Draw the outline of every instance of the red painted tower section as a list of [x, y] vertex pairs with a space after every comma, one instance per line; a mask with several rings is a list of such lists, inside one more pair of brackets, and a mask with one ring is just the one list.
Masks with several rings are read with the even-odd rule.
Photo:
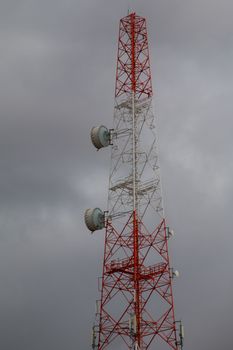
[[[144, 350], [148, 349], [159, 350], [171, 349], [178, 350], [181, 345], [177, 339], [177, 335], [172, 288], [174, 273], [169, 261], [168, 242], [170, 232], [166, 222], [163, 209], [156, 141], [156, 137], [154, 133], [154, 118], [152, 110], [152, 87], [146, 19], [132, 13], [120, 20], [116, 76], [114, 128], [112, 135], [112, 165], [110, 173], [110, 179], [108, 203], [108, 213], [106, 217], [106, 224], [104, 255], [102, 276], [99, 281], [101, 295], [97, 308], [97, 323], [94, 329], [95, 333], [93, 348], [100, 350], [106, 349], [119, 350], [127, 349]], [[152, 136], [151, 144], [149, 140], [150, 132]], [[148, 128], [148, 132], [144, 132], [144, 128]]]
[[125, 94], [131, 97], [132, 91], [135, 93], [135, 98], [140, 99], [147, 97], [152, 96], [152, 86], [148, 44], [146, 22], [145, 18], [140, 17], [133, 13], [128, 16], [120, 20], [119, 33], [118, 49], [117, 66], [116, 81], [115, 98]]

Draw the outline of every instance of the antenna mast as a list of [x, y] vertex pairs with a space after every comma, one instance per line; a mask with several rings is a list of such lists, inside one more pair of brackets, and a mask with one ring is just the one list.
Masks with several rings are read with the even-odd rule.
[[109, 130], [103, 126], [92, 129], [91, 135], [93, 143], [97, 149], [111, 145], [111, 163], [108, 198], [108, 211], [104, 213], [98, 208], [87, 210], [85, 216], [86, 224], [91, 231], [105, 227], [105, 241], [103, 267], [100, 286], [101, 295], [98, 303], [97, 322], [93, 329], [93, 349], [131, 349], [136, 350], [157, 349], [161, 350], [170, 349], [179, 350], [183, 345], [183, 332], [181, 341], [177, 339], [181, 333], [176, 327], [172, 286], [173, 277], [179, 274], [170, 267], [168, 247], [168, 241], [174, 232], [166, 225], [162, 201], [161, 185], [158, 158], [155, 117], [153, 111], [152, 100], [153, 96], [146, 20], [135, 13], [131, 13], [120, 20], [116, 77], [113, 129]]

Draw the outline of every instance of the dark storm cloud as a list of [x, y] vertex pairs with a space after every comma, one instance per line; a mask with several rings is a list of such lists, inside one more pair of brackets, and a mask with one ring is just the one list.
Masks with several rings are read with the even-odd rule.
[[185, 348], [192, 350], [196, 348], [213, 350], [232, 347], [230, 327], [233, 321], [231, 299], [233, 281], [231, 269], [232, 263], [231, 210], [233, 204], [232, 195], [232, 90], [232, 17], [233, 5], [230, 1], [179, 1], [92, 1], [15, 1], [7, 0], [0, 4], [0, 98], [1, 104], [0, 121], [0, 226], [1, 230], [0, 241], [0, 347], [6, 350], [69, 349], [90, 348], [90, 332], [94, 311], [94, 302], [97, 297], [97, 277], [100, 273], [103, 242], [103, 232], [90, 236], [84, 226], [82, 216], [85, 208], [91, 206], [106, 207], [109, 158], [108, 150], [96, 153], [89, 141], [89, 128], [100, 123], [111, 127], [112, 119], [118, 20], [126, 14], [128, 5], [134, 6], [140, 15], [147, 17], [151, 48], [151, 58], [156, 111], [158, 118], [161, 167], [167, 217], [177, 234], [172, 244], [172, 259], [181, 274], [174, 287], [177, 318], [183, 318], [186, 330]]

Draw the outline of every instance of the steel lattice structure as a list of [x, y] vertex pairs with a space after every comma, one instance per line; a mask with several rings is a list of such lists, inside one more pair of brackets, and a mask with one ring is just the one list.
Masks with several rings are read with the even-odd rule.
[[114, 123], [111, 135], [111, 165], [109, 182], [108, 209], [106, 217], [106, 226], [103, 271], [100, 280], [101, 297], [98, 302], [94, 329], [93, 348], [100, 350], [107, 349], [156, 349], [161, 350], [170, 349], [179, 350], [181, 344], [177, 339], [177, 335], [172, 288], [173, 271], [170, 265], [168, 249], [169, 230], [166, 224], [163, 207], [157, 145], [155, 118], [152, 103], [152, 86], [146, 20], [132, 12], [120, 20], [115, 93]]

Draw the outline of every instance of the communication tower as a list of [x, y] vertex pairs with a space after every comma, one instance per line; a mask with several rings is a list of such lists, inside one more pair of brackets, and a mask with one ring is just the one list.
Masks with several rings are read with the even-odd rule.
[[85, 210], [85, 221], [88, 228], [92, 231], [105, 228], [105, 237], [103, 267], [102, 275], [99, 281], [101, 294], [96, 306], [96, 321], [93, 327], [92, 348], [100, 350], [107, 349], [116, 350], [130, 349], [137, 350], [156, 349], [160, 350], [171, 349], [178, 350], [183, 348], [183, 325], [175, 320], [172, 286], [173, 278], [178, 276], [178, 272], [173, 269], [170, 264], [168, 248], [168, 242], [174, 233], [167, 225], [164, 213], [162, 196], [156, 132], [156, 122], [153, 110], [152, 100], [153, 96], [146, 20], [135, 13], [131, 13], [120, 20], [115, 91], [115, 101], [113, 125], [113, 129], [108, 129], [104, 126], [95, 127], [91, 131], [92, 144], [98, 149], [111, 145], [111, 164], [108, 195], [108, 206], [107, 211], [103, 211], [98, 208]]

